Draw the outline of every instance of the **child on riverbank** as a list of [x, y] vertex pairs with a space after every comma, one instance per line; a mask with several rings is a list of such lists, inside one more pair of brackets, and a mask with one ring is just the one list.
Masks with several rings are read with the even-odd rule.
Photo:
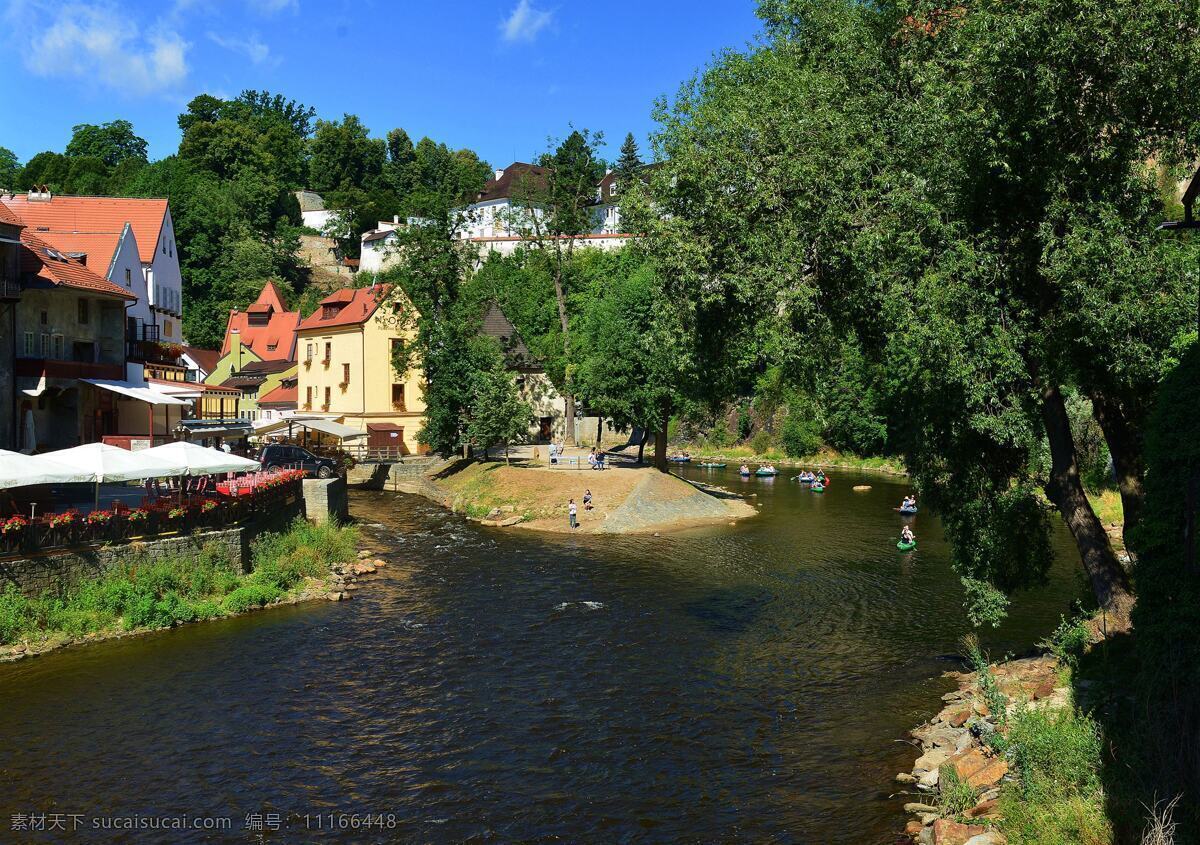
[[592, 494], [590, 489], [586, 489], [583, 498], [583, 502], [585, 510], [589, 511], [593, 509], [592, 500]]
[[577, 529], [577, 506], [573, 498], [569, 500], [569, 501], [568, 513], [569, 511], [569, 525], [571, 529]]

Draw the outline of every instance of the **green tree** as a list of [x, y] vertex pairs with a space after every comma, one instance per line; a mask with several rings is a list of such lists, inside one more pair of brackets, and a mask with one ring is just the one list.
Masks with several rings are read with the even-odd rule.
[[508, 370], [501, 351], [493, 340], [489, 366], [476, 371], [472, 380], [471, 402], [466, 434], [472, 444], [483, 449], [485, 461], [491, 448], [504, 447], [506, 462], [508, 461], [508, 445], [527, 436], [533, 413], [530, 404], [522, 399], [513, 373]]
[[25, 165], [20, 174], [17, 187], [27, 189], [42, 185], [48, 185], [52, 190], [61, 191], [68, 180], [70, 169], [70, 163], [66, 156], [52, 151], [43, 151], [33, 156]]
[[127, 160], [147, 163], [147, 142], [134, 133], [132, 124], [126, 120], [115, 120], [101, 125], [81, 124], [74, 126], [72, 137], [66, 148], [65, 152], [68, 157], [90, 157], [102, 160], [106, 166], [111, 168]]
[[[656, 461], [661, 455], [660, 469], [665, 469], [667, 421], [693, 375], [677, 313], [664, 295], [663, 284], [651, 264], [633, 248], [620, 253], [580, 252], [575, 257], [582, 292], [571, 356], [576, 363], [574, 384], [583, 403], [594, 412], [610, 419], [617, 428], [636, 426], [656, 433]], [[643, 442], [639, 447], [638, 459], [641, 463]]]
[[[568, 305], [567, 276], [579, 236], [590, 231], [597, 184], [605, 172], [604, 162], [595, 155], [595, 147], [602, 142], [602, 134], [575, 130], [552, 152], [540, 157], [540, 173], [524, 180], [514, 190], [514, 211], [508, 223], [530, 246], [543, 254], [551, 272], [565, 358], [570, 361], [570, 315]], [[575, 444], [575, 401], [571, 368], [568, 362], [560, 388], [565, 400], [564, 441], [569, 444]]]
[[341, 121], [317, 121], [314, 136], [310, 143], [308, 186], [319, 192], [355, 189], [367, 189], [376, 187], [382, 174], [387, 152], [384, 140], [369, 138], [369, 131], [356, 116], [347, 114]]
[[618, 195], [623, 191], [626, 186], [632, 184], [644, 166], [640, 158], [638, 146], [632, 133], [628, 133], [621, 147], [619, 157], [613, 168]]
[[15, 189], [18, 185], [21, 170], [21, 166], [15, 153], [4, 147], [0, 147], [0, 189]]
[[929, 499], [944, 514], [958, 569], [976, 598], [1036, 582], [1047, 564], [1045, 494], [1072, 532], [1097, 599], [1116, 619], [1127, 617], [1132, 598], [1129, 580], [1084, 494], [1063, 395], [1072, 385], [1092, 401], [1136, 520], [1141, 475], [1140, 436], [1147, 404], [1172, 354], [1169, 342], [1191, 319], [1195, 294], [1195, 249], [1153, 234], [1161, 212], [1158, 181], [1145, 161], [1173, 168], [1195, 154], [1188, 142], [1198, 108], [1198, 41], [1174, 36], [1195, 26], [1195, 9], [1160, 0], [1074, 7], [1065, 18], [1058, 0], [1034, 0], [1019, 7], [989, 1], [955, 11], [908, 12], [844, 0], [770, 0], [759, 7], [767, 27], [763, 43], [746, 54], [726, 54], [661, 109], [656, 148], [667, 165], [651, 177], [654, 214], [641, 219], [672, 295], [710, 346], [703, 355], [713, 390], [725, 391], [764, 358], [801, 370], [825, 352], [811, 342], [833, 326], [856, 333], [868, 358], [887, 369], [882, 388], [896, 443]]

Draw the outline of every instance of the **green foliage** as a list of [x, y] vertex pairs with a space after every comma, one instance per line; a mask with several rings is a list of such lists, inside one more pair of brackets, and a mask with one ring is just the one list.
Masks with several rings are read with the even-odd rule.
[[1070, 666], [1076, 666], [1081, 656], [1091, 640], [1091, 632], [1087, 624], [1087, 618], [1080, 611], [1069, 620], [1065, 617], [1060, 617], [1060, 623], [1050, 636], [1046, 644], [1054, 655], [1063, 663]]
[[22, 169], [15, 153], [10, 149], [0, 146], [0, 189], [7, 190], [15, 190], [18, 186], [20, 173]]
[[101, 125], [81, 124], [73, 127], [71, 139], [66, 148], [65, 152], [68, 157], [92, 157], [100, 160], [105, 167], [112, 168], [127, 160], [132, 160], [145, 164], [147, 160], [147, 142], [135, 134], [131, 123], [126, 120], [116, 120]]
[[377, 182], [382, 174], [388, 150], [383, 140], [370, 138], [368, 128], [354, 115], [345, 115], [342, 121], [317, 120], [315, 134], [309, 145], [309, 167], [308, 186], [319, 193], [356, 188], [361, 189]]
[[750, 445], [752, 450], [755, 455], [765, 455], [771, 450], [772, 444], [772, 439], [770, 433], [766, 431], [758, 431], [750, 441]]
[[779, 433], [779, 440], [786, 454], [794, 458], [815, 454], [823, 445], [820, 422], [812, 416], [812, 405], [804, 401], [797, 395], [789, 401], [787, 414]]
[[0, 593], [0, 644], [24, 639], [41, 639], [57, 633], [75, 637], [91, 632], [167, 627], [242, 611], [274, 601], [307, 578], [323, 576], [333, 564], [350, 562], [356, 558], [357, 535], [354, 529], [329, 524], [313, 525], [298, 519], [286, 532], [264, 534], [255, 541], [252, 552], [255, 571], [247, 577], [234, 572], [224, 548], [212, 543], [202, 548], [194, 559], [170, 558], [152, 560], [133, 556], [122, 568], [98, 579], [84, 581], [64, 594], [25, 598], [10, 585]]
[[938, 804], [939, 812], [943, 817], [952, 818], [964, 813], [976, 805], [976, 790], [968, 782], [960, 779], [954, 766], [950, 765], [943, 765], [939, 770], [939, 789]]
[[531, 405], [522, 399], [514, 375], [507, 367], [503, 354], [496, 347], [489, 368], [476, 371], [471, 385], [472, 393], [466, 435], [474, 446], [482, 448], [486, 457], [490, 448], [504, 447], [527, 436], [533, 413]]

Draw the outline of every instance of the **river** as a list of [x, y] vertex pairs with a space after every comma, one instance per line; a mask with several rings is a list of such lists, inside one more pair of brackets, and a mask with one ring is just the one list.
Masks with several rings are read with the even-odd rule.
[[[572, 536], [480, 528], [416, 496], [354, 492], [351, 504], [370, 546], [390, 563], [348, 603], [316, 603], [67, 650], [0, 668], [0, 801], [5, 841], [60, 841], [53, 835], [10, 832], [13, 814], [61, 814], [80, 829], [72, 841], [167, 842], [306, 842], [329, 837], [319, 829], [356, 823], [351, 814], [371, 814], [371, 828], [344, 829], [332, 838], [349, 842], [611, 842], [884, 843], [904, 824], [892, 775], [910, 766], [915, 752], [897, 739], [936, 710], [967, 622], [936, 517], [917, 515], [918, 550], [905, 556], [895, 550], [903, 480], [841, 471], [824, 495], [781, 479], [740, 481], [732, 470], [704, 477], [757, 495], [761, 515], [739, 524], [658, 537]], [[1023, 650], [1048, 633], [1081, 590], [1078, 559], [1064, 530], [1055, 530], [1060, 556], [1046, 589], [1016, 597], [1012, 622], [985, 637], [992, 654]], [[105, 830], [106, 819], [182, 815], [228, 819], [226, 831]], [[852, 493], [853, 483], [872, 484], [870, 493]]]

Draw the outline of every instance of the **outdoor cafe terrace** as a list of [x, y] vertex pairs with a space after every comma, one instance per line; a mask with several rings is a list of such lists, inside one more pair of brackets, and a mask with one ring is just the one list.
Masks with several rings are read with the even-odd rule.
[[53, 549], [146, 540], [232, 527], [278, 511], [282, 505], [301, 496], [302, 471], [288, 467], [264, 472], [258, 462], [183, 441], [134, 452], [98, 443], [33, 456], [0, 450], [0, 557], [26, 555]]

